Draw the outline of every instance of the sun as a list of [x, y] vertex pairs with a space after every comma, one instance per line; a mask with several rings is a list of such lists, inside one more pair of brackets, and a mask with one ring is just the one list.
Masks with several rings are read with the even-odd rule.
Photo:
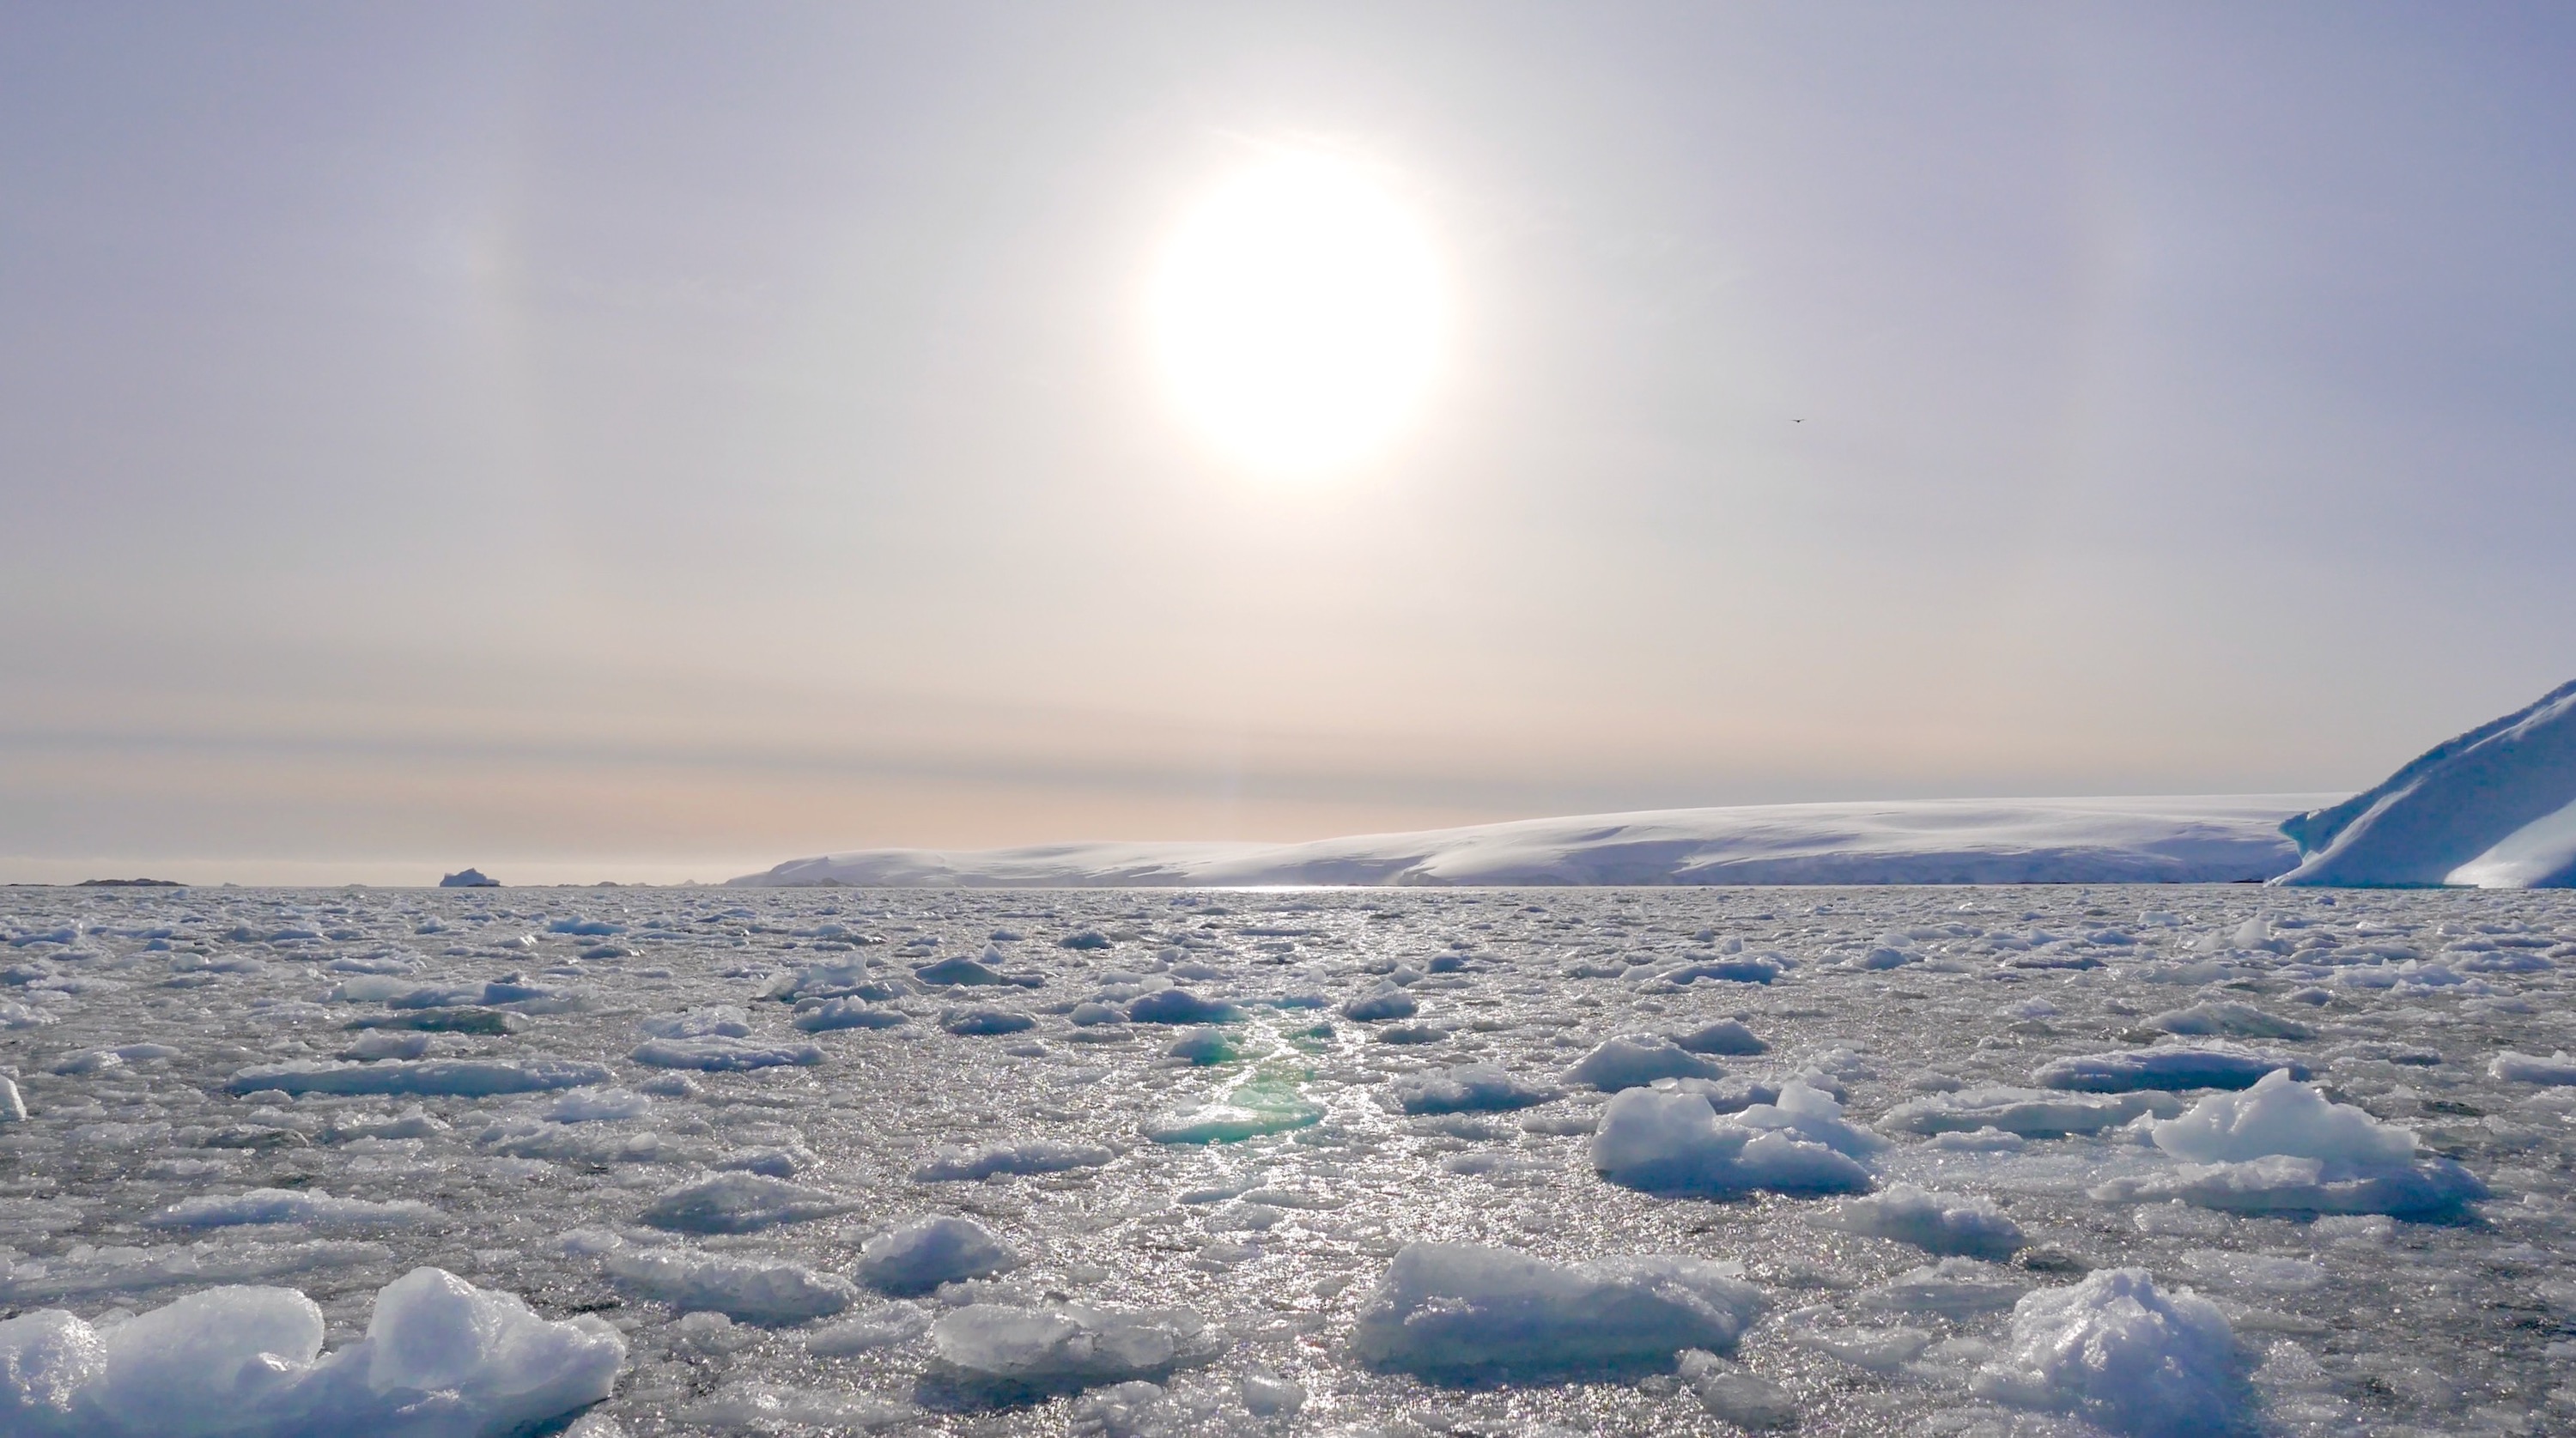
[[1189, 213], [1163, 254], [1150, 299], [1154, 339], [1169, 397], [1197, 431], [1238, 463], [1266, 472], [1303, 476], [1347, 467], [1380, 452], [1414, 413], [1437, 368], [1445, 303], [1438, 258], [1425, 228], [1364, 167], [1321, 155], [1273, 159], [1220, 185]]

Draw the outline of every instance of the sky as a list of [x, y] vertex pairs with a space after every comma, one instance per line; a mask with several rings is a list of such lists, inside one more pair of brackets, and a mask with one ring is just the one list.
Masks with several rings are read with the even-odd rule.
[[[204, 882], [421, 882], [470, 863], [516, 880], [715, 879], [823, 850], [1109, 838], [1300, 838], [1560, 813], [1850, 798], [2344, 791], [2576, 674], [2576, 12], [2544, 5], [1124, 4], [0, 5], [0, 881], [143, 872]], [[1385, 444], [1329, 471], [1281, 478], [1211, 448], [1159, 380], [1148, 318], [1158, 258], [1205, 197], [1281, 153], [1358, 166], [1420, 229], [1446, 295], [1437, 371]]]

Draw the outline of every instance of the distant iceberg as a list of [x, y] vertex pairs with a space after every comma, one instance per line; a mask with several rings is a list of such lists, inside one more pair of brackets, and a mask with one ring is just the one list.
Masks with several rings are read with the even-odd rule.
[[2291, 869], [2299, 855], [2280, 827], [2286, 817], [2323, 799], [2315, 794], [2250, 796], [1897, 801], [1705, 808], [1552, 818], [1281, 845], [1203, 842], [1093, 842], [971, 852], [895, 849], [860, 851], [792, 861], [730, 883], [757, 887], [1126, 887], [1304, 885], [1635, 885], [2185, 883], [2264, 881]]
[[485, 875], [477, 869], [469, 867], [459, 872], [443, 876], [439, 883], [440, 888], [463, 888], [500, 887], [499, 882]]
[[2302, 863], [2273, 882], [2294, 885], [2373, 886], [2463, 885], [2489, 888], [2576, 887], [2576, 681], [2519, 710], [2438, 745], [2368, 791], [2335, 805], [2296, 815], [2281, 826], [2303, 855]]

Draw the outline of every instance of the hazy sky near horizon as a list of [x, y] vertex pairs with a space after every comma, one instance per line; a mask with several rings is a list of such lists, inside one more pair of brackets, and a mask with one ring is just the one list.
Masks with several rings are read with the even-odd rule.
[[[1559, 5], [446, 5], [0, 6], [0, 878], [78, 878], [109, 864], [194, 878], [389, 877], [432, 863], [578, 876], [707, 878], [830, 848], [1156, 837], [1281, 838], [1614, 808], [1863, 797], [2346, 790], [2576, 673], [2576, 13], [2557, 6]], [[1291, 481], [1246, 472], [1197, 440], [1157, 386], [1143, 313], [1156, 256], [1201, 196], [1282, 150], [1364, 161], [1422, 226], [1450, 296], [1440, 377], [1391, 444], [1350, 469]]]

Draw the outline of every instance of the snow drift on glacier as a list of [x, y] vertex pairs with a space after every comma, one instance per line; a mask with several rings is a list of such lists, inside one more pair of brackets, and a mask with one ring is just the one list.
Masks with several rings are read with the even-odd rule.
[[2255, 796], [1958, 800], [1704, 808], [1528, 820], [1433, 831], [1349, 837], [1298, 844], [1101, 842], [970, 852], [871, 850], [796, 860], [729, 882], [754, 887], [1144, 887], [1204, 885], [1532, 885], [2174, 882], [2229, 882], [2273, 878], [2298, 861], [2278, 824], [2320, 796]]
[[2335, 805], [2292, 816], [2281, 825], [2303, 855], [2301, 864], [2272, 882], [2293, 885], [2384, 886], [2458, 884], [2495, 888], [2576, 886], [2576, 682], [2570, 682], [2520, 710], [2437, 745], [2370, 790]]

